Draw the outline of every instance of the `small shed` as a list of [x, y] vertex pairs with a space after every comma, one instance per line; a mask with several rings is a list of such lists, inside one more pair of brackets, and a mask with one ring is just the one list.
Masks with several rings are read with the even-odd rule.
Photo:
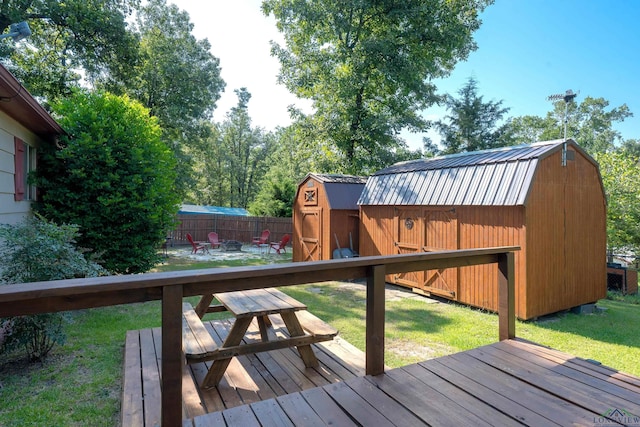
[[[515, 256], [516, 279], [516, 315], [522, 319], [529, 319], [594, 302], [606, 296], [606, 201], [598, 164], [572, 140], [557, 140], [525, 145], [445, 156], [400, 163], [379, 171], [370, 177], [359, 200], [361, 222], [360, 255], [398, 254], [428, 251], [516, 245], [522, 248]], [[475, 266], [394, 275], [387, 280], [426, 294], [432, 294], [493, 311], [497, 309], [497, 268], [493, 266]]]
[[292, 240], [293, 254], [293, 261], [310, 261], [331, 259], [335, 249], [339, 246], [343, 249], [352, 249], [354, 253], [358, 253], [359, 211], [357, 202], [366, 182], [366, 177], [337, 174], [319, 174], [309, 173], [299, 185], [294, 202], [293, 217], [293, 236]]

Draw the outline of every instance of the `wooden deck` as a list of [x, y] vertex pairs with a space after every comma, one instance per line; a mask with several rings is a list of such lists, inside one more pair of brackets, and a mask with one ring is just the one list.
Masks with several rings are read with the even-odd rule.
[[[403, 426], [432, 425], [448, 426], [519, 425], [541, 426], [548, 425], [621, 425], [640, 426], [640, 379], [555, 350], [519, 340], [508, 340], [471, 350], [387, 371], [381, 376], [364, 376], [364, 354], [338, 337], [332, 342], [313, 344], [322, 365], [317, 369], [305, 368], [294, 348], [235, 358], [219, 387], [201, 391], [193, 379], [200, 380], [206, 371], [204, 366], [197, 364], [185, 369], [183, 381], [183, 412], [185, 426], [270, 426], [348, 425]], [[159, 358], [159, 329], [131, 331], [127, 336], [122, 425], [159, 425], [160, 413]], [[229, 328], [229, 321], [207, 322], [207, 327], [221, 339]], [[279, 325], [275, 321], [275, 330], [281, 334]], [[256, 324], [252, 332], [258, 333]]]
[[[211, 362], [193, 364], [185, 367], [183, 377], [183, 418], [187, 419], [208, 413], [257, 402], [365, 375], [365, 354], [338, 336], [333, 340], [311, 345], [321, 365], [317, 368], [306, 368], [295, 348], [289, 348], [233, 358], [219, 386], [203, 390], [198, 386], [206, 374]], [[160, 425], [161, 411], [160, 384], [161, 348], [161, 328], [128, 331], [125, 348], [125, 365], [122, 408], [122, 426], [151, 426]], [[233, 319], [203, 322], [218, 344], [223, 341], [232, 325]], [[270, 338], [286, 337], [286, 329], [279, 316], [271, 316], [273, 328], [269, 328]], [[255, 319], [248, 331], [248, 339], [260, 339], [258, 326]]]

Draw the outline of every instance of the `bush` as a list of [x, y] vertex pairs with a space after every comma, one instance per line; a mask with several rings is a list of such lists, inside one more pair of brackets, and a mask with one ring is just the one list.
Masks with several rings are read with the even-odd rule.
[[171, 151], [160, 139], [161, 132], [156, 119], [139, 103], [128, 98], [105, 93], [79, 93], [53, 106], [58, 120], [70, 136], [63, 136], [57, 146], [44, 150], [38, 169], [37, 185], [42, 191], [42, 201], [37, 208], [45, 217], [59, 224], [69, 223], [78, 224], [82, 233], [78, 240], [79, 246], [90, 248], [104, 255], [100, 263], [112, 273], [136, 273], [148, 271], [158, 262], [158, 249], [165, 240], [167, 230], [172, 229], [178, 208], [178, 196], [175, 190], [175, 159]]
[[[57, 226], [37, 216], [31, 217], [16, 225], [0, 224], [0, 285], [84, 277], [93, 277], [106, 274], [106, 270], [93, 261], [88, 260], [73, 244], [78, 235], [78, 227], [74, 225]], [[27, 316], [20, 316], [7, 319], [0, 319], [0, 350], [10, 350], [16, 348], [23, 348], [32, 360], [44, 359], [55, 344], [63, 344], [65, 339], [63, 327], [65, 315], [60, 313], [49, 313]]]

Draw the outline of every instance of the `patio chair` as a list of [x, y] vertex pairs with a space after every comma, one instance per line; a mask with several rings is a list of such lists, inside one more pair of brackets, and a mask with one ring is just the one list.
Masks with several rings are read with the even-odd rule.
[[203, 254], [208, 251], [207, 246], [193, 240], [193, 238], [190, 233], [186, 234], [187, 239], [190, 243], [192, 246], [192, 254], [197, 254], [198, 251], [201, 250]]
[[208, 239], [211, 244], [211, 248], [215, 249], [221, 246], [221, 242], [219, 241], [218, 234], [215, 232], [211, 232], [209, 233], [208, 234]]
[[285, 234], [280, 242], [272, 242], [270, 243], [269, 252], [273, 249], [279, 254], [282, 252], [286, 253], [286, 246], [290, 239], [290, 235], [289, 234]]
[[266, 229], [262, 231], [261, 236], [257, 237], [253, 237], [252, 244], [258, 247], [269, 244], [268, 243], [268, 242], [270, 235], [270, 230]]

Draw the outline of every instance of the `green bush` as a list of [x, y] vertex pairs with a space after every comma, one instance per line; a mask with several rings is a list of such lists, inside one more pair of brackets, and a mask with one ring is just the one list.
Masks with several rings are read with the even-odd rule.
[[[0, 224], [0, 285], [9, 285], [18, 283], [44, 281], [81, 277], [91, 277], [106, 274], [106, 270], [94, 262], [87, 259], [73, 244], [78, 235], [78, 227], [74, 225], [57, 226], [37, 216], [31, 217], [16, 225]], [[45, 357], [55, 344], [63, 344], [65, 339], [63, 325], [66, 315], [59, 313], [48, 313], [28, 316], [20, 316], [7, 319], [0, 319], [0, 350], [9, 350], [22, 347], [30, 358], [38, 360]]]
[[38, 168], [37, 184], [42, 192], [42, 200], [36, 209], [47, 218], [59, 224], [71, 223], [80, 225], [81, 235], [78, 239], [78, 244], [103, 255], [99, 262], [109, 271], [117, 273], [136, 273], [148, 271], [158, 262], [158, 248], [165, 239], [167, 230], [172, 228], [178, 208], [178, 196], [175, 190], [175, 158], [169, 149], [160, 139], [161, 132], [156, 119], [141, 104], [126, 97], [105, 93], [79, 93], [53, 106], [59, 122], [68, 133], [56, 146], [43, 151]]

